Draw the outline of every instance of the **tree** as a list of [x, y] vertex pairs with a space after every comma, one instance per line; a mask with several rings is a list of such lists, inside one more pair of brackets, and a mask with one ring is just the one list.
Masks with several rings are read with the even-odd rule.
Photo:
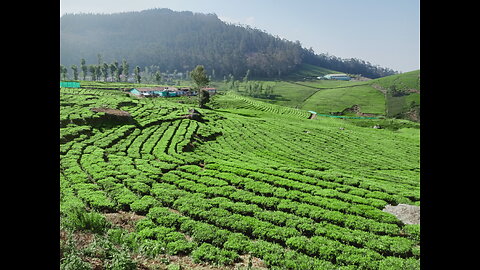
[[64, 65], [60, 65], [60, 70], [61, 80], [63, 77], [63, 80], [66, 80], [66, 76], [68, 71], [66, 67]]
[[123, 71], [123, 67], [118, 65], [120, 64], [116, 61], [113, 62], [113, 63], [115, 71], [114, 76], [113, 73], [112, 74], [115, 78], [117, 82], [120, 82], [120, 75], [121, 75]]
[[100, 65], [95, 65], [95, 71], [97, 80], [100, 80], [102, 73], [102, 69]]
[[160, 72], [158, 71], [156, 71], [155, 76], [155, 80], [157, 84], [161, 84], [162, 77], [161, 76]]
[[115, 79], [117, 70], [118, 68], [118, 62], [114, 61], [116, 62], [114, 62], [109, 65], [110, 71], [112, 78], [112, 82]]
[[104, 81], [107, 81], [109, 66], [107, 63], [103, 63], [102, 68], [102, 70]]
[[243, 79], [244, 84], [245, 83], [248, 82], [249, 75], [250, 73], [250, 69], [248, 69]]
[[124, 79], [126, 83], [128, 81], [129, 69], [129, 65], [126, 60], [127, 59], [123, 59], [122, 64], [122, 74], [124, 75]]
[[208, 85], [210, 81], [207, 76], [203, 65], [197, 65], [194, 70], [192, 70], [189, 74], [190, 78], [194, 81], [195, 85], [195, 89], [199, 92], [198, 96], [199, 106], [201, 108], [205, 108], [205, 104], [209, 102], [209, 92], [201, 88], [205, 88]]
[[77, 65], [73, 64], [72, 66], [71, 64], [71, 68], [73, 71], [74, 80], [78, 80], [78, 69]]
[[89, 64], [88, 69], [91, 74], [91, 80], [96, 81], [96, 69], [95, 65], [90, 65]]
[[207, 104], [210, 100], [209, 99], [210, 95], [208, 91], [204, 89], [200, 89], [198, 97], [199, 103], [199, 107], [201, 108], [205, 108], [206, 102]]
[[189, 75], [193, 80], [198, 90], [199, 89], [206, 87], [209, 83], [210, 82], [205, 72], [204, 66], [202, 65], [197, 65], [195, 69], [191, 71]]
[[99, 52], [97, 55], [97, 62], [98, 66], [102, 65], [103, 62], [102, 57], [102, 56]]
[[135, 81], [138, 83], [142, 82], [141, 81], [140, 68], [139, 66], [136, 66], [134, 70]]
[[83, 80], [86, 80], [86, 77], [88, 72], [88, 68], [86, 64], [85, 59], [82, 58], [81, 61], [81, 68], [82, 72]]

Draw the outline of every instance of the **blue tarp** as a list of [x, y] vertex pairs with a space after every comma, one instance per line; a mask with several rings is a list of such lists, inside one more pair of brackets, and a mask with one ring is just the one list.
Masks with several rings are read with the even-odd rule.
[[60, 87], [73, 88], [80, 88], [80, 83], [78, 82], [60, 82]]

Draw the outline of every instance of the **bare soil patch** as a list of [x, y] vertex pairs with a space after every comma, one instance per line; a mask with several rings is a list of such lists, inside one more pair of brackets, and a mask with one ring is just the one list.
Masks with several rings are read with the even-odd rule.
[[128, 112], [121, 110], [109, 108], [104, 107], [100, 107], [98, 108], [91, 108], [92, 111], [97, 112], [103, 112], [107, 114], [124, 117], [131, 117], [131, 116]]
[[397, 206], [393, 206], [389, 204], [382, 210], [389, 213], [390, 213], [394, 215], [405, 224], [420, 224], [420, 207], [418, 206], [403, 204], [398, 204]]
[[116, 213], [108, 213], [104, 214], [107, 220], [111, 222], [114, 225], [116, 225], [132, 233], [135, 229], [135, 223], [139, 220], [145, 218], [145, 216], [134, 214], [136, 213], [130, 212], [128, 212], [120, 211]]

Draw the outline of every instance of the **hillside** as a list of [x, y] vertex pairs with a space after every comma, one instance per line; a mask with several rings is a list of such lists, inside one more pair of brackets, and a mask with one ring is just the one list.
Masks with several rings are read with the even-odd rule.
[[152, 70], [185, 72], [191, 70], [197, 65], [204, 65], [213, 78], [220, 80], [231, 74], [241, 79], [249, 69], [251, 77], [263, 77], [276, 78], [285, 76], [303, 69], [302, 63], [337, 71], [363, 75], [370, 78], [376, 78], [396, 73], [392, 70], [379, 67], [358, 59], [344, 59], [323, 54], [317, 54], [310, 49], [303, 48], [299, 41], [294, 42], [276, 37], [258, 29], [229, 24], [222, 21], [214, 14], [206, 14], [187, 12], [177, 12], [167, 9], [152, 9], [138, 12], [129, 12], [109, 14], [65, 14], [60, 19], [60, 52], [61, 64], [69, 67], [74, 64], [79, 65], [83, 57], [88, 65], [98, 64], [97, 56], [101, 54], [101, 62], [111, 63], [115, 61], [121, 62], [124, 57], [132, 68], [138, 65], [143, 69], [148, 66]]
[[[393, 75], [377, 79], [365, 81], [346, 81], [312, 80], [307, 81], [299, 80], [277, 81], [273, 84], [274, 98], [258, 98], [257, 99], [275, 104], [314, 111], [323, 114], [341, 114], [341, 112], [358, 105], [359, 111], [357, 115], [350, 113], [351, 116], [357, 116], [363, 114], [368, 114], [390, 118], [397, 118], [420, 122], [420, 70]], [[318, 74], [322, 75], [322, 70], [314, 69]], [[242, 88], [240, 88], [240, 93], [245, 94]]]
[[137, 98], [116, 89], [116, 84], [90, 82], [88, 88], [60, 88], [60, 158], [61, 262], [81, 270], [90, 267], [124, 269], [165, 269], [180, 266], [185, 270], [207, 265], [213, 269], [236, 269], [252, 265], [258, 269], [420, 269], [420, 224], [404, 224], [392, 214], [382, 211], [388, 205], [406, 204], [420, 206], [419, 129], [403, 128], [396, 131], [357, 126], [347, 121], [325, 117], [310, 119], [307, 111], [266, 103], [229, 92], [212, 98], [209, 109], [197, 109], [202, 114], [199, 121], [187, 117], [192, 106], [177, 98]]
[[394, 75], [370, 81], [371, 86], [381, 91], [385, 95], [386, 116], [391, 117], [407, 119], [419, 122], [420, 120], [420, 70], [408, 72], [402, 74]]

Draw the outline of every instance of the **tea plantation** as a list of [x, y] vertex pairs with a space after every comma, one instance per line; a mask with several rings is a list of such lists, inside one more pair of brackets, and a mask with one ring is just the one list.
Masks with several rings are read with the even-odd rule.
[[[194, 117], [189, 110], [196, 106], [175, 98], [136, 98], [112, 87], [60, 88], [60, 157], [61, 269], [92, 269], [95, 265], [105, 269], [190, 269], [200, 265], [212, 267], [208, 269], [420, 269], [420, 224], [404, 224], [393, 215], [381, 210], [387, 205], [407, 204], [420, 206], [420, 149], [419, 128], [378, 129], [344, 120], [325, 117], [310, 119], [307, 111], [262, 102], [230, 93], [214, 96], [208, 105], [210, 109], [197, 109], [201, 116]], [[108, 217], [127, 213], [137, 218], [129, 223], [116, 222]], [[262, 263], [252, 266], [253, 259]]]

